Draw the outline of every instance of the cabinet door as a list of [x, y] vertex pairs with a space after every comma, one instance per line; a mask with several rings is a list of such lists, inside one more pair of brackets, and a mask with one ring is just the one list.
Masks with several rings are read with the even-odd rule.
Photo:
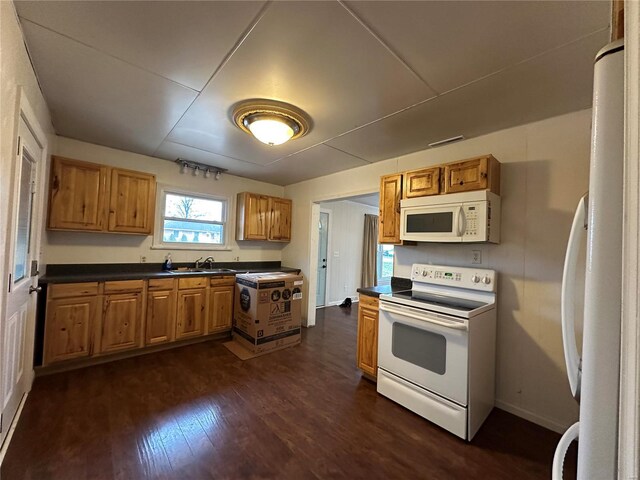
[[269, 197], [269, 232], [268, 239], [274, 241], [280, 241], [287, 242], [291, 240], [291, 227], [292, 201], [289, 199]]
[[175, 338], [179, 339], [199, 336], [204, 334], [204, 325], [206, 310], [206, 298], [207, 288], [183, 290], [178, 291], [178, 299], [176, 331]]
[[97, 310], [98, 296], [87, 296], [78, 298], [69, 298], [50, 300], [47, 304], [45, 326], [45, 356], [44, 361], [45, 365], [60, 361], [90, 356], [91, 350], [91, 334]]
[[373, 377], [377, 377], [377, 362], [378, 340], [378, 310], [364, 305], [359, 305], [358, 316], [357, 359], [358, 367], [365, 373]]
[[209, 296], [210, 302], [209, 308], [208, 333], [213, 333], [219, 331], [230, 330], [232, 326], [233, 306], [233, 302], [235, 287], [228, 286], [226, 287], [211, 287]]
[[151, 234], [153, 228], [156, 184], [155, 176], [143, 173], [113, 168], [111, 176], [108, 230], [114, 232], [145, 234]]
[[141, 347], [140, 334], [143, 308], [142, 293], [138, 292], [132, 293], [105, 295], [103, 302], [102, 324], [100, 334], [100, 353], [107, 353]]
[[176, 292], [173, 290], [165, 290], [163, 291], [152, 291], [148, 293], [147, 300], [145, 344], [150, 345], [172, 341], [174, 336], [176, 315]]
[[90, 163], [59, 157], [53, 156], [50, 183], [48, 219], [48, 228], [55, 229], [100, 231], [104, 229], [105, 215], [105, 200], [108, 178], [107, 167]]
[[380, 190], [379, 243], [396, 244], [400, 244], [400, 223], [401, 219], [400, 210], [400, 204], [402, 189], [402, 174], [395, 174], [381, 177]]
[[432, 195], [436, 195], [440, 193], [440, 166], [406, 172], [403, 175], [403, 183], [404, 191], [403, 198], [412, 198]]
[[445, 178], [444, 185], [445, 193], [453, 193], [474, 190], [481, 190], [488, 189], [494, 193], [500, 195], [500, 163], [491, 155], [479, 157], [459, 162], [444, 165], [444, 172]]
[[269, 196], [243, 192], [238, 195], [238, 227], [236, 240], [268, 240], [268, 220]]

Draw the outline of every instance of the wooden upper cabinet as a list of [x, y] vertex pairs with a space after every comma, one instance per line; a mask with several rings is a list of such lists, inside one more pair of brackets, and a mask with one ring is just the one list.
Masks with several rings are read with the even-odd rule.
[[268, 205], [269, 215], [269, 220], [268, 239], [274, 241], [289, 242], [291, 239], [291, 227], [292, 205], [292, 201], [289, 199], [269, 197]]
[[53, 156], [50, 186], [48, 228], [59, 230], [81, 230], [102, 232], [128, 233], [150, 235], [153, 229], [156, 186], [155, 175], [109, 167], [103, 165]]
[[153, 230], [156, 182], [154, 175], [132, 171], [114, 168], [111, 173], [109, 212], [108, 231], [112, 232], [146, 234], [151, 234]]
[[401, 220], [400, 207], [400, 202], [402, 194], [402, 174], [394, 174], [381, 177], [380, 190], [379, 234], [378, 243], [391, 244], [400, 244], [400, 224]]
[[500, 163], [491, 155], [484, 156], [468, 159], [463, 161], [444, 165], [444, 193], [454, 193], [466, 191], [487, 189], [498, 195], [500, 194]]
[[268, 240], [268, 210], [269, 196], [246, 192], [238, 193], [237, 200], [237, 225], [236, 240]]
[[100, 231], [104, 230], [105, 207], [108, 176], [108, 168], [104, 166], [61, 157], [53, 156], [51, 169], [48, 220], [48, 229]]
[[440, 166], [405, 172], [403, 174], [403, 186], [404, 190], [403, 194], [403, 198], [412, 198], [433, 195], [438, 195], [440, 192]]

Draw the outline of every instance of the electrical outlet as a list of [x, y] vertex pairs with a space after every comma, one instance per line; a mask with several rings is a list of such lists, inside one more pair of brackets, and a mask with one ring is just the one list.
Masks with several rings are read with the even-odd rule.
[[140, 259], [140, 263], [146, 263], [147, 261], [147, 260], [146, 256], [142, 256], [141, 254]]
[[480, 250], [472, 250], [471, 253], [471, 263], [474, 264], [481, 264], [482, 262], [482, 251]]

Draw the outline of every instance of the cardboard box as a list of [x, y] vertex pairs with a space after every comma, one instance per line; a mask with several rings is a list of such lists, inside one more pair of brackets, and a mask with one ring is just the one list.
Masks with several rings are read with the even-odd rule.
[[303, 277], [296, 274], [276, 272], [275, 273], [241, 274], [236, 276], [236, 289], [234, 315], [233, 339], [255, 354], [282, 348], [299, 343], [301, 338], [301, 320]]

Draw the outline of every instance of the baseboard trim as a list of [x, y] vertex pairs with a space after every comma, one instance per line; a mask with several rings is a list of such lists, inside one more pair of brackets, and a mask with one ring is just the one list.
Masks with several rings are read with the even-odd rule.
[[9, 426], [9, 429], [4, 441], [0, 449], [0, 467], [1, 467], [10, 443], [16, 428], [24, 406], [29, 393], [30, 392], [26, 392], [23, 396], [16, 412]]
[[500, 400], [496, 399], [495, 406], [512, 414], [560, 434], [564, 433], [571, 424], [563, 424], [539, 415], [522, 408]]

